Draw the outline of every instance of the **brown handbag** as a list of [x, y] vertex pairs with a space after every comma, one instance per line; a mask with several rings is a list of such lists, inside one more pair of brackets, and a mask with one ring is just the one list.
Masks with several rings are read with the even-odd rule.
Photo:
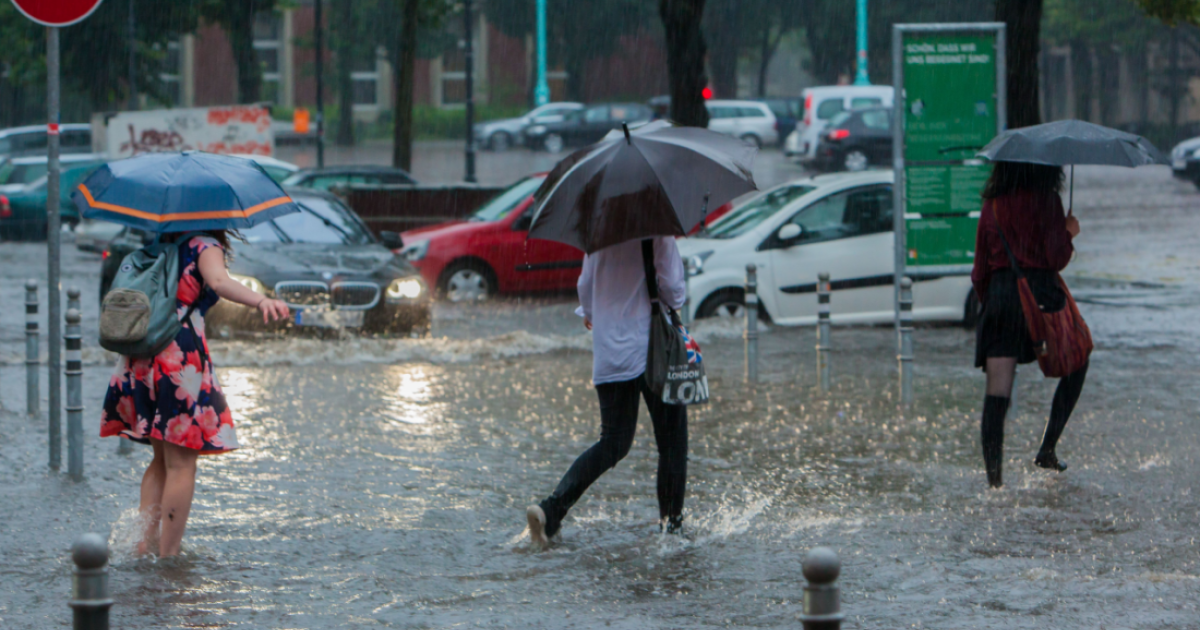
[[1040, 369], [1047, 378], [1060, 378], [1076, 372], [1087, 364], [1094, 346], [1090, 331], [1061, 275], [1056, 273], [1055, 278], [1065, 295], [1065, 306], [1052, 312], [1046, 312], [1036, 298], [1025, 274], [1020, 268], [1000, 225], [994, 206], [997, 201], [993, 200], [993, 216], [996, 220], [996, 227], [1017, 279], [1021, 305]]

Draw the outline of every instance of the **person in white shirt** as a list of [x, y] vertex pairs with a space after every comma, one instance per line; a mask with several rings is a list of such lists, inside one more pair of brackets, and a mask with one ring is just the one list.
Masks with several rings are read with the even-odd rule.
[[[687, 425], [685, 405], [667, 405], [650, 393], [644, 378], [649, 343], [651, 307], [640, 240], [633, 240], [605, 248], [586, 256], [577, 287], [581, 306], [575, 312], [584, 318], [585, 327], [593, 331], [593, 381], [599, 398], [601, 418], [601, 439], [577, 459], [548, 498], [526, 510], [532, 541], [544, 546], [559, 531], [563, 518], [592, 483], [629, 453], [634, 439], [640, 396], [645, 399], [654, 427], [659, 456], [657, 483], [660, 517], [670, 534], [681, 531], [687, 467]], [[655, 237], [654, 241], [654, 263], [661, 302], [676, 309], [683, 307], [686, 289], [684, 267], [673, 237]]]

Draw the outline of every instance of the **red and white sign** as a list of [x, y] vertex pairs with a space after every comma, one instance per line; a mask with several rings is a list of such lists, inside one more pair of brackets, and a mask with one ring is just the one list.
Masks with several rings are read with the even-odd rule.
[[102, 0], [11, 0], [17, 9], [27, 17], [35, 22], [46, 26], [55, 27], [67, 26], [81, 21], [90, 15], [101, 4]]

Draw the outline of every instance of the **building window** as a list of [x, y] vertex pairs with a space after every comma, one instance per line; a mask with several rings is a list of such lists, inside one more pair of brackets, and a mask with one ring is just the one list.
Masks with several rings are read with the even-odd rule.
[[262, 98], [266, 101], [276, 103], [281, 101], [280, 85], [282, 80], [281, 65], [281, 58], [283, 50], [282, 31], [282, 17], [273, 12], [261, 12], [256, 15], [254, 27], [254, 47], [258, 61], [262, 68]]
[[182, 101], [182, 85], [181, 81], [182, 71], [182, 48], [178, 39], [167, 42], [165, 55], [163, 57], [159, 79], [162, 84], [164, 96], [166, 100], [165, 105], [172, 107], [180, 105]]
[[356, 110], [374, 110], [378, 109], [379, 62], [378, 57], [385, 55], [385, 51], [381, 48], [368, 59], [356, 60], [351, 74], [352, 84], [352, 101]]

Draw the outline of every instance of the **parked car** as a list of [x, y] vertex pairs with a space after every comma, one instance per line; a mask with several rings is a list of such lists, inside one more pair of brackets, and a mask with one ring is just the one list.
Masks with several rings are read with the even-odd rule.
[[321, 168], [303, 169], [292, 174], [281, 183], [285, 186], [307, 188], [328, 192], [332, 187], [352, 184], [415, 184], [416, 182], [407, 171], [396, 167], [369, 165], [350, 165]]
[[401, 255], [419, 270], [426, 283], [436, 289], [439, 295], [452, 302], [471, 302], [487, 300], [497, 294], [567, 290], [574, 288], [582, 266], [583, 252], [568, 245], [542, 239], [526, 240], [533, 215], [533, 194], [546, 178], [544, 173], [520, 180], [488, 202], [467, 219], [408, 231], [400, 234], [404, 245]]
[[525, 142], [530, 148], [541, 149], [556, 153], [569, 146], [582, 146], [594, 143], [601, 139], [610, 131], [621, 127], [622, 123], [629, 124], [645, 122], [651, 120], [652, 112], [648, 106], [636, 103], [612, 103], [591, 105], [582, 110], [568, 113], [561, 122], [532, 125], [525, 132]]
[[254, 154], [234, 154], [234, 157], [239, 157], [251, 160], [259, 164], [270, 177], [277, 182], [283, 182], [301, 169], [297, 165], [273, 157]]
[[520, 117], [488, 121], [474, 125], [474, 138], [481, 148], [501, 152], [523, 142], [523, 132], [529, 127], [536, 124], [549, 124], [562, 122], [567, 114], [584, 109], [583, 103], [567, 102], [556, 102], [540, 106]]
[[881, 107], [842, 113], [832, 119], [822, 140], [812, 166], [821, 171], [862, 171], [872, 166], [889, 165], [892, 159], [893, 138], [892, 131], [892, 109]]
[[[48, 177], [44, 175], [36, 181], [26, 185], [17, 192], [0, 196], [0, 240], [46, 240], [48, 224], [46, 212]], [[79, 222], [79, 212], [70, 199], [70, 192], [98, 167], [102, 165], [104, 161], [90, 161], [62, 166], [59, 183], [60, 195], [59, 213], [63, 225], [73, 225]]]
[[810, 162], [816, 158], [817, 150], [827, 123], [838, 114], [845, 111], [879, 106], [892, 107], [894, 90], [889, 86], [847, 86], [826, 86], [809, 88], [803, 91], [804, 111], [803, 118], [786, 140], [784, 147], [784, 154], [803, 163]]
[[778, 143], [782, 143], [795, 128], [802, 115], [802, 100], [798, 98], [765, 98], [756, 100], [765, 103], [776, 117], [776, 130], [778, 138]]
[[[427, 332], [430, 321], [430, 292], [417, 271], [401, 257], [386, 249], [355, 213], [332, 194], [310, 190], [290, 188], [286, 190], [302, 211], [288, 214], [240, 232], [245, 242], [237, 242], [230, 267], [230, 276], [257, 293], [285, 301], [294, 312], [291, 320], [264, 324], [257, 310], [222, 299], [206, 315], [206, 330], [219, 336], [231, 336], [234, 332], [283, 331], [299, 328], [352, 328], [368, 333], [410, 334]], [[123, 257], [144, 244], [147, 235], [128, 228], [103, 253], [100, 290], [101, 300], [108, 291]]]
[[[0, 194], [11, 194], [19, 192], [27, 185], [34, 182], [47, 175], [48, 169], [48, 159], [44, 154], [39, 156], [11, 157], [0, 162]], [[60, 155], [60, 164], [64, 168], [68, 165], [101, 161], [106, 160], [105, 156], [88, 153]]]
[[[704, 234], [679, 241], [680, 254], [688, 259], [694, 272], [689, 282], [690, 304], [696, 317], [742, 317], [746, 264], [757, 264], [759, 306], [771, 321], [785, 325], [814, 324], [818, 316], [816, 285], [818, 273], [830, 272], [834, 292], [832, 318], [835, 323], [877, 324], [893, 322], [893, 171], [877, 170], [860, 173], [825, 175], [781, 184], [738, 204]], [[918, 280], [914, 288], [914, 319], [968, 321], [976, 312], [969, 278], [963, 275]]]
[[[0, 130], [0, 158], [45, 154], [47, 150], [48, 138], [45, 125], [31, 125]], [[91, 125], [84, 123], [71, 123], [59, 125], [60, 133], [59, 140], [60, 154], [81, 153], [92, 153], [92, 140]]]
[[1195, 182], [1200, 172], [1189, 172], [1188, 167], [1189, 159], [1193, 158], [1198, 150], [1200, 150], [1200, 137], [1196, 137], [1181, 142], [1172, 148], [1170, 155], [1173, 175], [1178, 178], [1184, 179], [1188, 179]]
[[710, 130], [739, 138], [748, 143], [760, 148], [765, 145], [773, 145], [779, 143], [776, 128], [777, 119], [766, 104], [758, 101], [712, 100], [705, 103], [709, 114], [709, 122], [708, 126]]

